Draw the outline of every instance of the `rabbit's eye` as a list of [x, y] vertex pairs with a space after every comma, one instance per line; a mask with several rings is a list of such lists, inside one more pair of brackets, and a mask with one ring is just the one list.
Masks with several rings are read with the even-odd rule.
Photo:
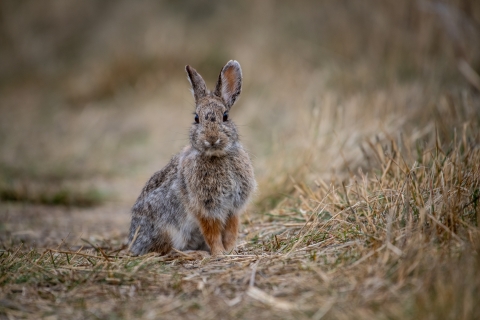
[[199, 118], [198, 114], [195, 114], [195, 122], [198, 123], [199, 123]]
[[223, 120], [224, 122], [228, 120], [228, 114], [226, 111], [223, 115]]

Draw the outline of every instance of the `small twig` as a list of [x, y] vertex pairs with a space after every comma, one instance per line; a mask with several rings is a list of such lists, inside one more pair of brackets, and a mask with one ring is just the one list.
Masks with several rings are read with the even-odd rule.
[[48, 249], [48, 251], [53, 251], [59, 253], [68, 254], [72, 254], [76, 255], [71, 258], [72, 259], [77, 255], [81, 256], [86, 257], [96, 258], [97, 259], [101, 257], [93, 255], [77, 252], [72, 252], [59, 250], [53, 249]]
[[101, 248], [94, 245], [92, 243], [85, 239], [81, 238], [81, 240], [89, 244], [96, 250], [101, 253], [104, 258], [109, 262], [111, 262], [111, 260], [109, 258]]
[[54, 267], [55, 268], [57, 268], [55, 262], [55, 260], [52, 253], [52, 250], [49, 250], [49, 253], [51, 258], [52, 264]]
[[133, 238], [128, 247], [128, 251], [130, 252], [132, 246], [135, 242], [136, 240], [141, 226], [138, 226], [136, 230]]
[[247, 295], [254, 299], [278, 309], [283, 310], [288, 310], [297, 309], [296, 305], [286, 301], [283, 301], [273, 296], [268, 294], [262, 290], [258, 288], [251, 286], [250, 286], [247, 291]]
[[334, 298], [329, 300], [320, 308], [319, 308], [311, 318], [313, 320], [321, 320], [328, 312], [331, 308], [335, 302], [335, 300]]
[[251, 277], [250, 275], [249, 287], [253, 287], [254, 286], [255, 278], [257, 267], [260, 261], [261, 260], [257, 260], [255, 264], [253, 265], [252, 270]]

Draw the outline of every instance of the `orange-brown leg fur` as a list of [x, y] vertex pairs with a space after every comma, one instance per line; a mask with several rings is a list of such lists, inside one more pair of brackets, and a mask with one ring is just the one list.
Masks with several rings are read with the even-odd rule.
[[222, 233], [222, 239], [224, 248], [228, 251], [232, 250], [235, 247], [237, 238], [238, 237], [239, 217], [236, 215], [232, 215], [227, 219], [225, 227]]
[[206, 218], [199, 216], [197, 216], [200, 226], [203, 235], [207, 244], [210, 248], [212, 255], [217, 255], [222, 254], [225, 250], [222, 241], [222, 230], [223, 228], [221, 223], [219, 220]]

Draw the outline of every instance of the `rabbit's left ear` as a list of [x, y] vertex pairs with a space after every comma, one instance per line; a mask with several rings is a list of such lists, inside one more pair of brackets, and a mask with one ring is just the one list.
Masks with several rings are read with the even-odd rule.
[[188, 79], [191, 84], [192, 88], [192, 92], [194, 96], [196, 102], [202, 98], [207, 95], [208, 91], [205, 83], [203, 79], [199, 73], [193, 68], [191, 66], [187, 65], [185, 68], [188, 76]]
[[219, 97], [222, 98], [228, 110], [234, 104], [238, 97], [241, 92], [242, 80], [242, 73], [240, 65], [236, 60], [230, 60], [222, 69], [217, 82], [216, 87], [214, 94]]

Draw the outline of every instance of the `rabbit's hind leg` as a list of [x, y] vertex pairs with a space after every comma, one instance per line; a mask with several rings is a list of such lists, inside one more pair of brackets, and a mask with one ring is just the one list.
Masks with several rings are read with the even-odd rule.
[[131, 253], [136, 256], [145, 254], [149, 252], [157, 252], [161, 254], [166, 254], [171, 250], [172, 242], [169, 234], [162, 230], [156, 230], [153, 224], [147, 223], [145, 219], [134, 217], [130, 230], [130, 235], [128, 240]]
[[170, 252], [172, 248], [172, 242], [170, 237], [168, 233], [163, 231], [160, 231], [157, 235], [152, 238], [152, 243], [151, 247], [149, 251], [152, 252], [161, 253], [159, 254], [164, 255]]

